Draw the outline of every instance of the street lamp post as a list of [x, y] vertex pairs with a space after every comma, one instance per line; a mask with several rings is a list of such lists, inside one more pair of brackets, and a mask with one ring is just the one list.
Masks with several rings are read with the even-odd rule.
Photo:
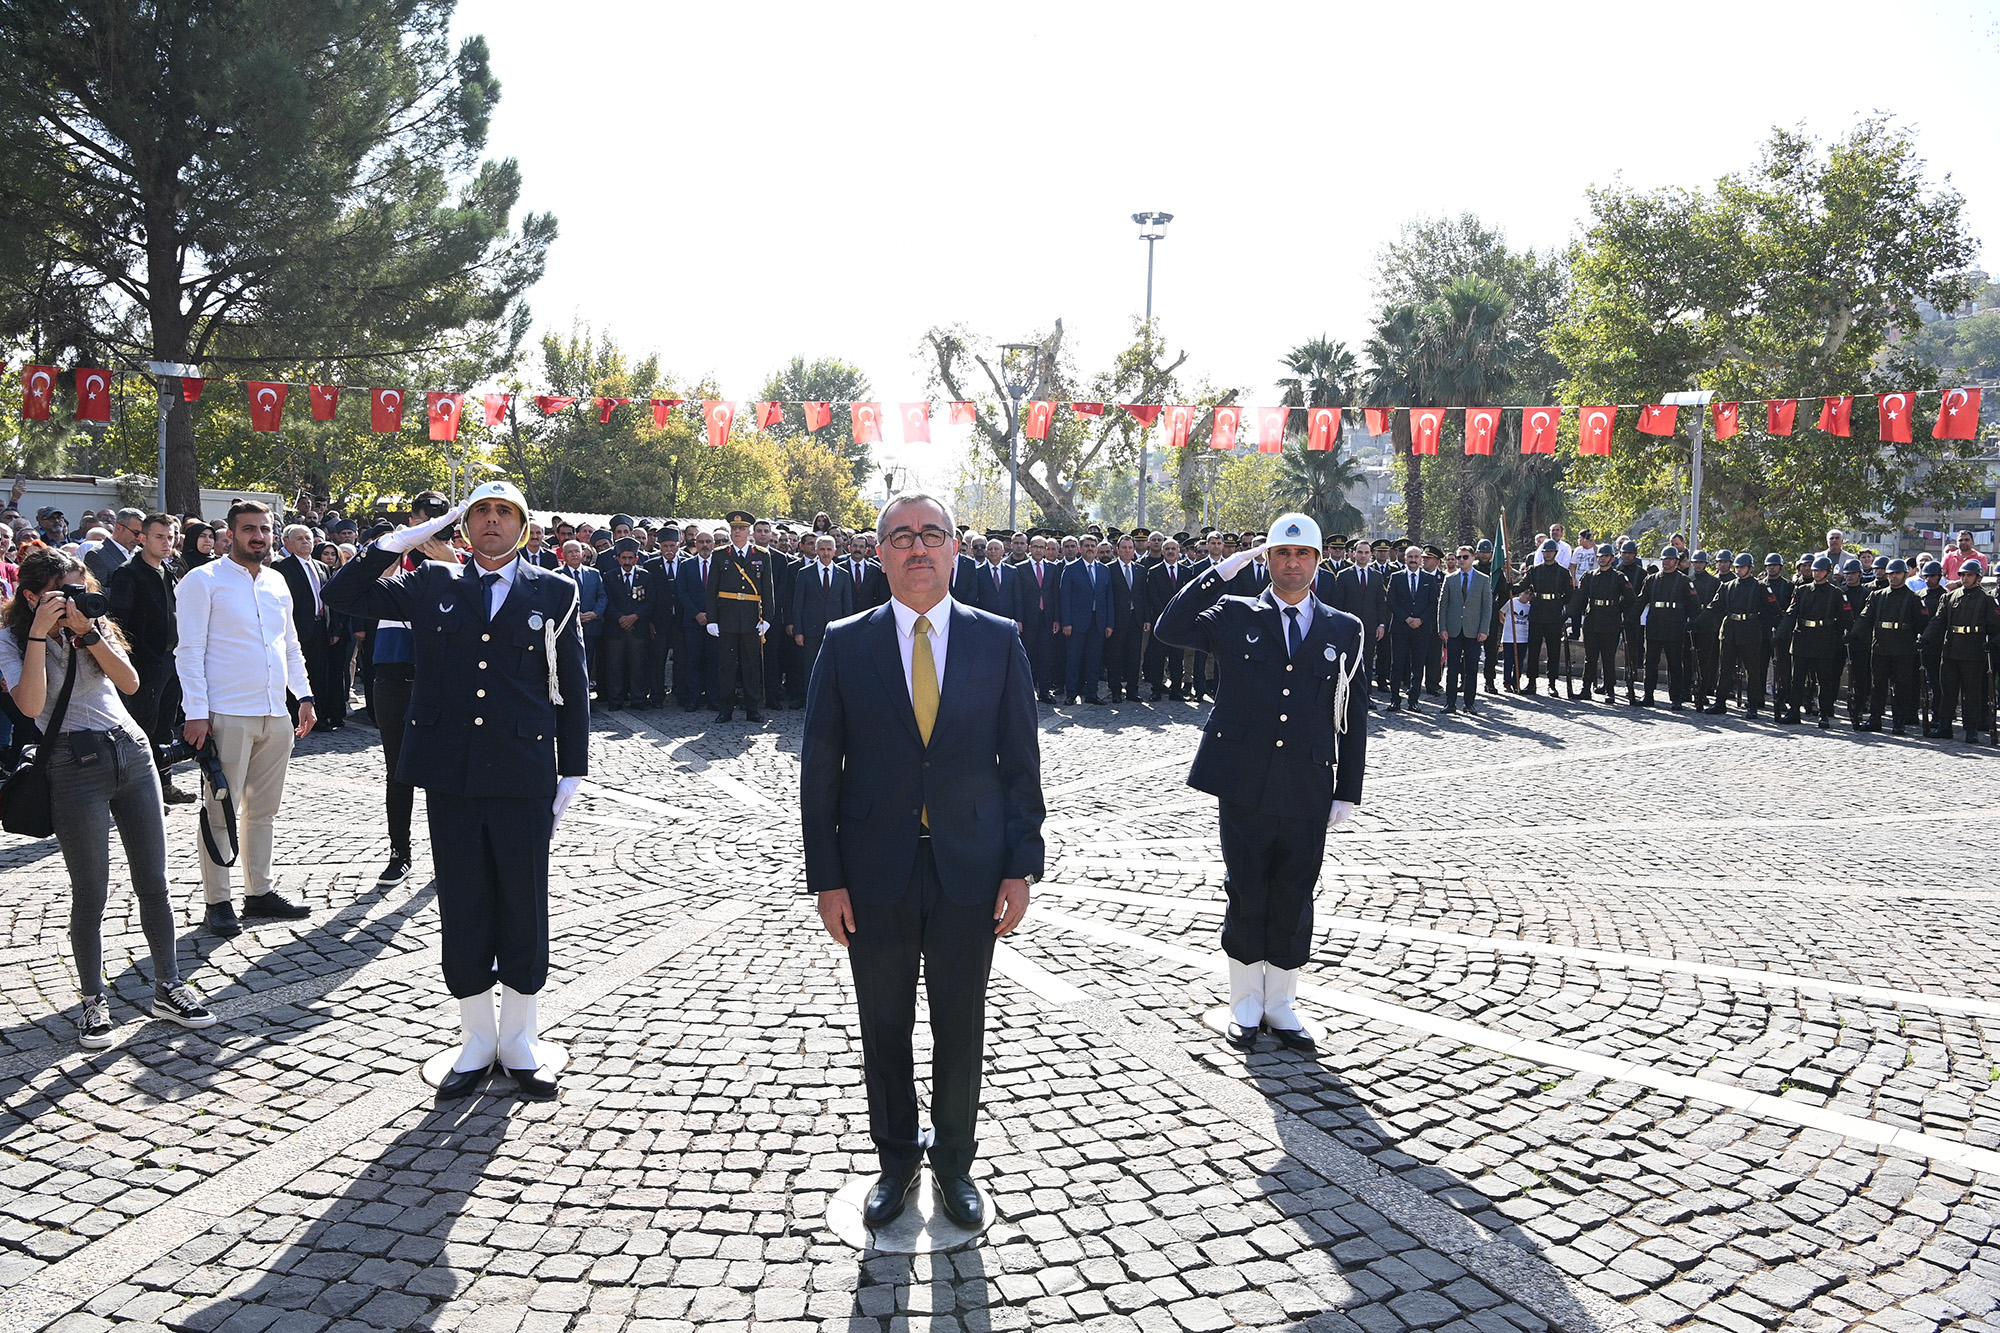
[[198, 366], [158, 361], [147, 361], [146, 368], [155, 378], [159, 396], [157, 452], [157, 481], [159, 510], [164, 513], [167, 509], [167, 454], [169, 417], [180, 377], [193, 378], [199, 376]]
[[1694, 407], [1690, 422], [1690, 503], [1687, 529], [1690, 549], [1699, 549], [1699, 539], [1703, 478], [1703, 452], [1704, 438], [1702, 409], [1715, 397], [1712, 391], [1695, 390], [1666, 394], [1662, 401], [1669, 405]]
[[[1162, 212], [1143, 212], [1131, 215], [1133, 222], [1139, 226], [1139, 235], [1148, 245], [1145, 315], [1148, 337], [1151, 331], [1154, 260], [1154, 248], [1157, 241], [1164, 238], [1166, 227], [1174, 215]], [[1137, 525], [1144, 526], [1146, 519], [1146, 494], [1148, 481], [1149, 459], [1149, 434], [1142, 434], [1142, 440], [1137, 479]]]
[[1031, 386], [1019, 374], [1020, 354], [1039, 351], [1039, 344], [1017, 344], [1001, 344], [1003, 367], [1003, 374], [1007, 370], [1009, 354], [1014, 355], [1014, 373], [1010, 374], [1006, 388], [1011, 401], [1010, 458], [1009, 474], [1010, 486], [1008, 527], [1010, 531], [1018, 530], [1017, 514], [1020, 431], [1020, 404]]

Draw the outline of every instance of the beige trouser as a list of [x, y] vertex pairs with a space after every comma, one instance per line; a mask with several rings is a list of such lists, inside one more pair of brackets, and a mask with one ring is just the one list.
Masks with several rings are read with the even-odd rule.
[[[239, 862], [249, 897], [271, 892], [275, 817], [282, 799], [286, 772], [295, 737], [289, 719], [284, 715], [254, 717], [213, 713], [208, 720], [235, 806], [240, 850]], [[231, 896], [231, 868], [214, 864], [204, 843], [199, 847], [205, 902], [227, 902]], [[205, 807], [217, 846], [227, 855], [229, 844], [224, 811], [204, 781]]]

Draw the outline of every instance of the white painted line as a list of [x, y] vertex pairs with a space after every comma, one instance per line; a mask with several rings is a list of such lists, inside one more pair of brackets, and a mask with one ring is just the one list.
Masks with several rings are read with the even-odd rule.
[[[1343, 1012], [1489, 1050], [1537, 1065], [1571, 1069], [1601, 1078], [1638, 1084], [1681, 1098], [1718, 1105], [1755, 1117], [1825, 1130], [1856, 1141], [1899, 1150], [2000, 1176], [2000, 1153], [1962, 1142], [1752, 1091], [1733, 1084], [1663, 1072], [1646, 1065], [1515, 1035], [1482, 1025], [1438, 1016], [1315, 982], [1300, 985], [1299, 995]], [[1219, 949], [1195, 950], [1045, 907], [1032, 920], [1215, 974], [1226, 975], [1226, 961]]]
[[[1769, 971], [1546, 942], [1406, 926], [1361, 918], [1315, 915], [1316, 924], [1348, 933], [1443, 945], [1473, 952], [1525, 954], [1569, 959], [1631, 971], [1697, 975], [1779, 989], [1811, 990], [1885, 1004], [2000, 1018], [2000, 1001], [1897, 989]], [[1045, 893], [1182, 912], [1220, 916], [1227, 906], [1221, 899], [1194, 899], [1044, 882], [1037, 887]]]
[[1004, 941], [997, 941], [992, 962], [994, 970], [1049, 1003], [1062, 1006], [1091, 998], [1084, 990], [1044, 968]]

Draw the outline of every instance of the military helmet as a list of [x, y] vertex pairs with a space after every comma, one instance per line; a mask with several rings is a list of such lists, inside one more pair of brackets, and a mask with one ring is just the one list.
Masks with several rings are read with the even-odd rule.
[[1735, 555], [1734, 564], [1739, 567], [1754, 567], [1755, 562], [1753, 556], [1746, 552]]
[[1775, 552], [1771, 552], [1766, 555], [1764, 562], [1766, 566], [1782, 566], [1785, 562], [1783, 556], [1779, 553]]
[[1559, 543], [1553, 539], [1547, 539], [1542, 542], [1539, 549], [1543, 553], [1553, 553], [1559, 551]]
[[1681, 557], [1681, 552], [1677, 547], [1671, 546], [1667, 546], [1661, 550], [1658, 558], [1662, 560], [1673, 560], [1678, 561]]
[[1844, 574], [1851, 573], [1860, 573], [1864, 571], [1861, 562], [1858, 558], [1851, 557], [1845, 560], [1841, 570]]
[[1690, 558], [1691, 563], [1707, 565], [1710, 561], [1709, 553], [1704, 549], [1695, 550]]
[[1608, 558], [1615, 557], [1615, 551], [1609, 542], [1598, 545], [1595, 550], [1595, 554], [1601, 558]]
[[1983, 574], [1983, 564], [1978, 558], [1967, 558], [1960, 566], [1960, 573]]
[[1877, 555], [1872, 562], [1872, 568], [1875, 570], [1886, 570], [1890, 562], [1886, 556]]
[[1489, 539], [1481, 539], [1477, 544], [1475, 550], [1476, 554], [1489, 555], [1494, 552], [1494, 543]]
[[1901, 558], [1886, 561], [1886, 572], [1892, 574], [1907, 573], [1908, 567], [1905, 561]]
[[1811, 566], [1814, 572], [1829, 571], [1833, 570], [1833, 562], [1829, 557], [1822, 555], [1813, 558]]
[[1639, 549], [1638, 545], [1634, 539], [1627, 538], [1621, 543], [1620, 548], [1621, 553], [1637, 555]]

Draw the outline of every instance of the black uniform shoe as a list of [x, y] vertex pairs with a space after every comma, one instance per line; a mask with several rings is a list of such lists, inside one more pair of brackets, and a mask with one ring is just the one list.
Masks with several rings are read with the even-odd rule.
[[491, 1065], [465, 1071], [454, 1071], [447, 1074], [436, 1090], [436, 1099], [441, 1101], [458, 1099], [469, 1095], [480, 1087], [491, 1073]]
[[960, 1226], [970, 1230], [978, 1230], [984, 1223], [984, 1205], [976, 1188], [967, 1177], [937, 1178], [934, 1185], [934, 1193], [946, 1216]]
[[1892, 735], [1900, 737], [1905, 736], [1907, 729], [1906, 724], [1894, 724], [1891, 730]]
[[295, 920], [307, 918], [311, 913], [310, 907], [301, 903], [295, 904], [274, 891], [267, 893], [245, 897], [244, 916], [268, 919]]
[[1832, 725], [1832, 719], [1827, 716], [1821, 716], [1817, 721], [1818, 727], [1822, 730], [1830, 730]]
[[747, 709], [745, 711], [745, 722], [755, 724], [761, 724], [764, 719], [761, 713]]
[[1261, 1025], [1257, 1026], [1245, 1027], [1235, 1022], [1232, 1017], [1226, 1027], [1226, 1038], [1232, 1046], [1245, 1051], [1254, 1050], [1259, 1035], [1262, 1030]]
[[385, 868], [378, 877], [378, 885], [394, 885], [402, 883], [409, 875], [411, 868], [411, 857], [407, 852], [393, 851]]
[[1266, 1029], [1277, 1039], [1281, 1046], [1287, 1049], [1311, 1053], [1316, 1051], [1316, 1040], [1306, 1031], [1299, 1029], [1283, 1029], [1267, 1026]]
[[730, 723], [733, 719], [733, 710], [727, 711], [719, 712], [716, 720], [720, 723]]
[[1709, 715], [1724, 715], [1726, 712], [1726, 706], [1718, 702], [1700, 710], [1703, 713]]
[[207, 904], [203, 926], [212, 935], [222, 938], [230, 938], [240, 934], [244, 929], [230, 901]]
[[921, 1172], [913, 1169], [907, 1177], [900, 1177], [884, 1172], [867, 1194], [863, 1215], [864, 1225], [872, 1230], [880, 1229], [896, 1219], [903, 1211], [909, 1194], [920, 1176]]
[[519, 1094], [531, 1100], [553, 1100], [559, 1092], [557, 1081], [553, 1078], [542, 1079], [535, 1069], [524, 1070], [508, 1069], [507, 1073], [514, 1079]]

